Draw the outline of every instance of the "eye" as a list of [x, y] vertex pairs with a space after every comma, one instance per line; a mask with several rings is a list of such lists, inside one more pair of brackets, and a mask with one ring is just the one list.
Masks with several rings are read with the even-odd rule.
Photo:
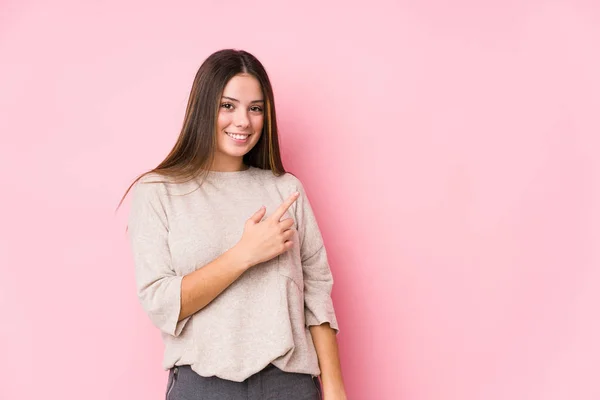
[[221, 106], [221, 108], [225, 108], [225, 109], [229, 110], [233, 109], [233, 104], [229, 103], [222, 103]]
[[253, 106], [252, 108], [251, 106], [251, 111], [260, 113], [264, 111], [263, 110], [262, 107], [258, 106]]

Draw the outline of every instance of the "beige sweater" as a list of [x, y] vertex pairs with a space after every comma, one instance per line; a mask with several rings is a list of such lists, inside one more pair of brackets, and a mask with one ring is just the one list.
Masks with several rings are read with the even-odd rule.
[[[321, 234], [301, 182], [290, 173], [277, 178], [271, 171], [252, 167], [246, 171], [232, 172], [211, 172], [208, 178], [198, 189], [198, 183], [150, 183], [162, 179], [157, 174], [148, 175], [133, 187], [128, 229], [134, 258], [138, 296], [143, 307], [153, 323], [161, 332], [165, 347], [163, 366], [166, 370], [175, 365], [189, 365], [201, 376], [214, 376], [240, 382], [272, 363], [284, 371], [320, 375], [318, 361], [308, 326], [329, 322], [337, 332], [338, 326], [330, 294], [333, 282]], [[280, 256], [251, 268], [208, 305], [190, 317], [178, 322], [182, 277], [207, 264], [235, 245], [241, 238], [246, 220], [264, 204], [267, 208], [267, 217], [295, 191], [300, 191], [300, 197], [288, 211], [288, 216], [294, 218], [298, 234], [293, 248]]]

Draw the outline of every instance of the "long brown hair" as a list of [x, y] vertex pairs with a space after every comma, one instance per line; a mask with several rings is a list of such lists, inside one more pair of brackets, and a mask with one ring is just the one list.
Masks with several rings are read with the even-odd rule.
[[148, 174], [157, 173], [173, 182], [186, 182], [199, 177], [201, 181], [208, 173], [213, 161], [216, 147], [216, 137], [218, 110], [224, 88], [230, 79], [238, 74], [244, 73], [254, 76], [260, 83], [265, 101], [265, 119], [261, 136], [258, 142], [243, 158], [244, 164], [263, 169], [269, 169], [277, 176], [285, 173], [280, 154], [273, 90], [265, 68], [255, 56], [243, 50], [225, 49], [214, 53], [205, 60], [197, 71], [191, 90], [181, 131], [175, 145], [167, 156], [157, 167], [142, 174], [133, 181], [119, 202], [118, 209], [135, 183]]

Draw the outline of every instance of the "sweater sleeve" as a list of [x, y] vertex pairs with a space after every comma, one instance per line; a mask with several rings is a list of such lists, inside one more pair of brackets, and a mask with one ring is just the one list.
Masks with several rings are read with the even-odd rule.
[[297, 185], [300, 196], [296, 203], [296, 214], [300, 247], [300, 252], [303, 271], [305, 312], [305, 323], [307, 327], [328, 323], [338, 333], [339, 329], [331, 295], [333, 280], [322, 236], [312, 209], [302, 185], [298, 180]]
[[148, 315], [153, 324], [165, 333], [174, 336], [179, 336], [190, 317], [178, 322], [181, 305], [181, 288], [182, 276], [178, 276], [172, 267], [168, 238], [168, 225], [167, 216], [160, 196], [166, 196], [166, 190], [161, 183], [145, 183], [142, 178], [133, 188], [131, 205], [128, 223], [128, 231], [134, 260], [137, 294], [143, 309]]

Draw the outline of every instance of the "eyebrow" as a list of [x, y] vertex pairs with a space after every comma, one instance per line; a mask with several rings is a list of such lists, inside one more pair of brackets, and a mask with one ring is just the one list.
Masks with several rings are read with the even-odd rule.
[[[236, 102], [241, 102], [237, 99], [226, 96], [222, 96], [222, 98], [226, 99]], [[264, 103], [264, 100], [255, 100], [250, 103]]]

